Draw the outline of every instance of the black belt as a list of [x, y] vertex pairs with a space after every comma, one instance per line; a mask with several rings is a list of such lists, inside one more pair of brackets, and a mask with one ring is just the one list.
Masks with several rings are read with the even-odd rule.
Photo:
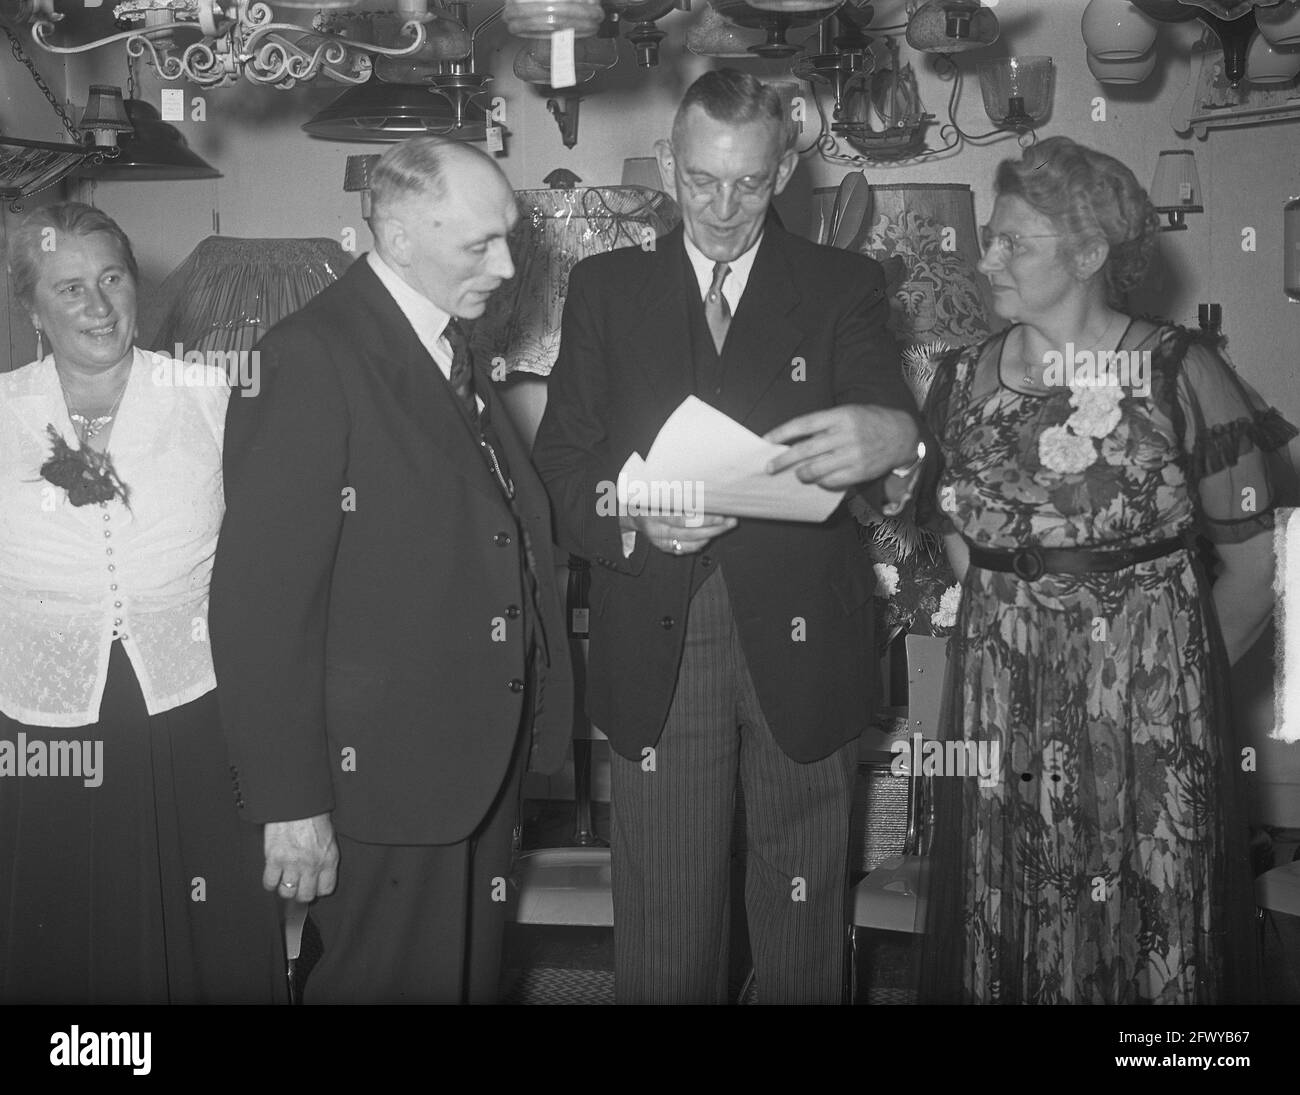
[[970, 563], [982, 569], [1014, 573], [1025, 581], [1034, 581], [1046, 573], [1079, 574], [1116, 571], [1171, 554], [1188, 546], [1184, 538], [1176, 537], [1133, 548], [1105, 549], [1043, 548], [1033, 547], [1015, 550], [997, 550], [980, 547], [968, 541]]

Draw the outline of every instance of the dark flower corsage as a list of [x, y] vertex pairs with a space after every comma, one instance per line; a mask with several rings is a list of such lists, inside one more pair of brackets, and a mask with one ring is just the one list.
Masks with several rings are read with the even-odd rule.
[[53, 446], [51, 456], [40, 468], [40, 475], [50, 483], [66, 490], [71, 504], [76, 507], [107, 502], [118, 496], [129, 510], [129, 489], [119, 478], [108, 453], [96, 451], [83, 445], [78, 449], [73, 450], [52, 424], [46, 427]]

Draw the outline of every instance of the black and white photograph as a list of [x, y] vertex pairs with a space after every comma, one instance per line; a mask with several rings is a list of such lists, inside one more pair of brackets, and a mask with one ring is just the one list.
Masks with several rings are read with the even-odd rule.
[[[32, 1074], [180, 1076], [233, 1031], [303, 1081], [334, 1066], [284, 1049], [308, 1031], [418, 1032], [416, 1005], [450, 1005], [467, 1031], [503, 1015], [512, 1043], [580, 1059], [581, 1025], [640, 1006], [766, 1006], [822, 1032], [888, 1039], [936, 1077], [971, 1050], [1061, 1065], [1051, 1040], [1072, 1029], [1070, 1072], [1082, 1079], [1255, 1073], [1283, 1056], [1300, 974], [1300, 0], [0, 0], [0, 921], [0, 1044]], [[1015, 1004], [1020, 1046], [988, 1009]]]

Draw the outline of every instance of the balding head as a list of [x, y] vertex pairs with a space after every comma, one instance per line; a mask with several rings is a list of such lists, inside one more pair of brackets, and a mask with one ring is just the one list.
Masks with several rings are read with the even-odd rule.
[[415, 289], [453, 316], [470, 319], [482, 314], [491, 292], [514, 274], [507, 238], [517, 219], [513, 191], [493, 159], [465, 143], [437, 137], [417, 137], [394, 146], [381, 157], [371, 176], [372, 204], [371, 228], [379, 256]]

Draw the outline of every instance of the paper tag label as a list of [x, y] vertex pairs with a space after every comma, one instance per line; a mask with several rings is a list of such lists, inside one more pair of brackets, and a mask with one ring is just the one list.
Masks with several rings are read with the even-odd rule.
[[185, 108], [184, 89], [176, 88], [170, 88], [161, 90], [160, 114], [163, 121], [172, 122], [185, 120]]
[[502, 128], [499, 126], [488, 126], [486, 129], [486, 150], [490, 153], [499, 152], [503, 150], [503, 143]]
[[571, 612], [571, 632], [575, 635], [585, 635], [589, 633], [589, 609], [573, 609]]
[[575, 53], [575, 33], [573, 27], [553, 32], [551, 39], [551, 86], [558, 89], [576, 86]]

